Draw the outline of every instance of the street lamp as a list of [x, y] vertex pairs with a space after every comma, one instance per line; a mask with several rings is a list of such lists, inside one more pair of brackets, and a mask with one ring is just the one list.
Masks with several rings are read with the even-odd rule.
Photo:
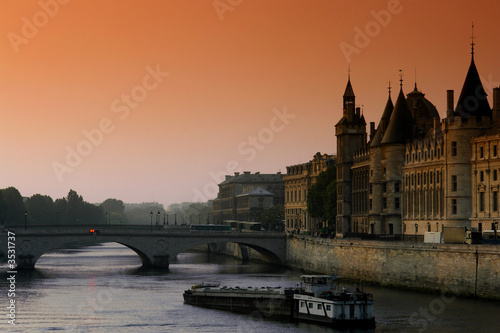
[[494, 230], [494, 234], [495, 244], [497, 244], [497, 231], [498, 221], [496, 222], [494, 222], [494, 228], [495, 226]]
[[159, 211], [157, 213], [156, 222], [156, 226], [158, 226], [160, 218], [160, 214], [161, 215]]
[[151, 232], [152, 230], [152, 221], [153, 213], [151, 210], [150, 214], [151, 222]]
[[25, 224], [24, 226], [25, 228], [23, 229], [27, 230], [27, 217], [28, 213], [27, 210], [25, 210], [24, 215]]

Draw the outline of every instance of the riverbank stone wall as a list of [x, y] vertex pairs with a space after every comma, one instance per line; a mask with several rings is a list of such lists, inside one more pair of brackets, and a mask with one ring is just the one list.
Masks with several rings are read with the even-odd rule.
[[456, 295], [485, 298], [500, 299], [500, 245], [433, 244], [402, 242], [350, 240], [342, 239], [327, 239], [296, 235], [290, 235], [287, 241], [287, 251], [286, 264], [290, 267], [323, 274], [333, 274], [356, 280], [360, 279], [366, 282], [385, 286], [433, 292], [443, 292]]

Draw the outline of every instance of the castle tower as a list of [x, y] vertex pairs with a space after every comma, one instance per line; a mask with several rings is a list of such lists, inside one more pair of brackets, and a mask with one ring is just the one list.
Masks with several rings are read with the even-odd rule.
[[402, 203], [401, 194], [402, 186], [401, 181], [403, 174], [402, 169], [405, 159], [406, 143], [413, 139], [413, 128], [414, 124], [411, 112], [402, 89], [402, 78], [401, 80], [400, 91], [390, 118], [389, 123], [380, 144], [380, 165], [381, 173], [380, 177], [381, 197], [382, 202], [380, 216], [380, 225], [375, 224], [373, 228], [377, 233], [386, 235], [401, 234], [402, 229], [401, 220], [401, 209]]
[[[473, 199], [480, 196], [482, 192], [488, 191], [483, 186], [480, 170], [477, 170], [475, 161], [471, 166], [471, 161], [481, 160], [480, 154], [471, 143], [472, 138], [482, 135], [492, 124], [492, 111], [487, 100], [474, 60], [474, 43], [472, 43], [471, 61], [455, 110], [448, 112], [448, 116], [444, 122], [444, 137], [446, 150], [444, 171], [445, 193], [445, 218], [447, 226], [463, 226], [470, 227], [471, 213], [479, 203]], [[449, 100], [453, 98], [450, 92]], [[452, 100], [447, 104], [453, 104]]]
[[359, 108], [355, 108], [355, 97], [350, 80], [349, 74], [348, 82], [343, 97], [343, 116], [335, 126], [335, 132], [337, 139], [337, 207], [336, 232], [338, 237], [342, 237], [346, 233], [351, 231], [352, 197], [352, 187], [351, 168], [353, 164], [354, 157], [354, 152], [358, 150], [366, 147], [367, 138], [366, 127], [366, 122]]
[[389, 96], [377, 129], [369, 148], [370, 155], [369, 170], [370, 168], [369, 181], [369, 216], [368, 220], [369, 226], [369, 234], [380, 234], [380, 219], [382, 211], [382, 207], [383, 203], [382, 198], [382, 189], [381, 180], [382, 176], [381, 163], [381, 149], [380, 144], [387, 128], [392, 113], [394, 108], [390, 93], [390, 86], [389, 89]]

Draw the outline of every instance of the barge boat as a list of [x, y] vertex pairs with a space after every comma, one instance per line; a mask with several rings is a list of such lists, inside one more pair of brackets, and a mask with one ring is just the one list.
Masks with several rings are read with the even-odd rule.
[[[359, 290], [352, 291], [339, 287], [338, 282], [334, 275], [302, 275], [303, 285], [299, 288], [264, 287], [260, 288], [221, 287], [217, 284], [206, 284], [196, 285], [185, 291], [183, 295], [185, 304], [243, 313], [260, 313], [264, 318], [293, 321], [302, 321], [342, 328], [346, 327], [353, 328], [371, 328], [375, 326], [375, 320], [373, 310], [374, 303], [372, 295]], [[338, 286], [333, 286], [336, 281]]]

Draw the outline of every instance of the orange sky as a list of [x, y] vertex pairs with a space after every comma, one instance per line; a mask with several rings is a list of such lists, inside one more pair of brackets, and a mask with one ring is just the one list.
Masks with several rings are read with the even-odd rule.
[[[285, 166], [309, 161], [316, 152], [336, 153], [334, 125], [340, 117], [349, 61], [351, 68], [351, 78], [357, 104], [362, 105], [367, 122], [378, 122], [386, 102], [388, 80], [397, 88], [399, 68], [404, 71], [404, 93], [413, 90], [416, 67], [418, 87], [444, 116], [447, 89], [454, 89], [457, 99], [470, 62], [471, 21], [475, 24], [475, 59], [487, 93], [500, 84], [500, 45], [499, 22], [500, 2], [496, 0], [463, 1], [407, 0], [372, 1], [332, 0], [117, 0], [95, 1], [70, 0], [12, 1], [0, 1], [0, 134], [3, 139], [0, 145], [0, 188], [15, 186], [25, 196], [41, 193], [57, 198], [65, 196], [73, 188], [89, 202], [100, 202], [110, 197], [130, 202], [157, 201], [164, 204], [213, 198], [215, 180], [233, 169], [267, 173], [287, 170]], [[68, 151], [75, 151], [78, 156], [67, 159]], [[341, 47], [351, 47], [347, 56]], [[363, 40], [358, 31], [368, 34]]]

